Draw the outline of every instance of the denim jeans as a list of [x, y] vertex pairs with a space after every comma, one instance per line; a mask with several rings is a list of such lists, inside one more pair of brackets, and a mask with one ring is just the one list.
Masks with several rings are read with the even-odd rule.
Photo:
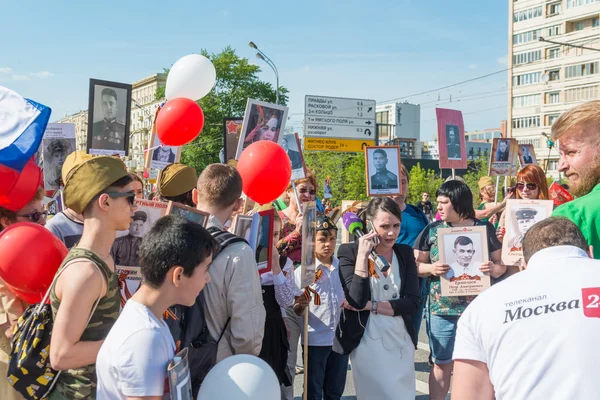
[[336, 353], [332, 351], [332, 346], [308, 346], [308, 364], [307, 368], [308, 376], [308, 400], [340, 400], [344, 391], [346, 380], [349, 356]]

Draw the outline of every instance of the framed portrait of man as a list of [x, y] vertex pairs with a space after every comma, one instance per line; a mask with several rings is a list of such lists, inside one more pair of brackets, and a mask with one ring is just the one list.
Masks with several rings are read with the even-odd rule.
[[464, 135], [464, 127], [462, 113], [461, 111], [455, 110], [436, 108], [436, 113], [438, 129], [438, 139], [439, 159], [440, 169], [465, 169], [467, 165], [466, 141]]
[[153, 133], [150, 138], [148, 154], [146, 156], [146, 168], [153, 168], [159, 170], [163, 169], [170, 164], [179, 162], [181, 157], [182, 146], [166, 146], [162, 144], [157, 134], [153, 128]]
[[481, 272], [480, 268], [483, 263], [489, 260], [489, 255], [487, 245], [487, 233], [485, 226], [439, 228], [438, 237], [440, 252], [440, 261], [450, 266], [449, 271], [441, 277], [441, 288], [442, 296], [473, 296], [490, 287], [490, 276]]
[[241, 214], [235, 215], [232, 231], [235, 235], [240, 237], [244, 239], [249, 242], [250, 240], [251, 231], [253, 219], [254, 217]]
[[496, 138], [493, 140], [490, 164], [490, 169], [489, 176], [512, 176], [516, 175], [517, 148], [518, 144], [515, 139], [503, 138]]
[[288, 107], [278, 105], [259, 101], [258, 100], [248, 99], [243, 120], [242, 128], [239, 140], [235, 160], [239, 159], [241, 152], [251, 144], [259, 141], [266, 140], [280, 144], [286, 124], [288, 111]]
[[519, 160], [521, 168], [527, 165], [533, 164], [537, 165], [537, 162], [534, 148], [532, 144], [518, 144], [519, 148], [518, 152]]
[[91, 154], [128, 156], [129, 146], [130, 122], [132, 85], [122, 83], [90, 79], [88, 118], [87, 152]]
[[41, 147], [43, 155], [44, 187], [45, 191], [55, 191], [65, 184], [62, 181], [62, 167], [68, 155], [76, 150], [75, 124], [49, 123], [44, 133]]
[[293, 134], [283, 135], [281, 141], [281, 145], [286, 152], [290, 160], [292, 167], [292, 173], [291, 180], [296, 181], [294, 180], [302, 179], [306, 177], [306, 169], [303, 155], [300, 144], [297, 132]]
[[203, 227], [205, 227], [208, 221], [210, 215], [207, 213], [202, 211], [195, 208], [190, 207], [180, 203], [169, 201], [165, 216], [166, 215], [178, 215], [191, 222], [199, 223]]
[[367, 146], [365, 149], [365, 157], [367, 188], [367, 196], [392, 196], [401, 194], [400, 175], [400, 150], [399, 146]]
[[223, 163], [227, 164], [231, 161], [236, 159], [237, 148], [242, 129], [243, 122], [243, 118], [233, 117], [223, 118], [223, 141], [224, 145], [223, 149], [224, 157]]
[[255, 254], [257, 266], [259, 274], [262, 274], [271, 270], [272, 266], [273, 237], [274, 223], [274, 214], [275, 210], [271, 208], [267, 210], [262, 210], [257, 213], [258, 217], [257, 221], [258, 227], [256, 231], [256, 241]]
[[503, 239], [502, 256], [502, 261], [507, 265], [520, 265], [523, 259], [522, 243], [525, 234], [534, 224], [551, 216], [554, 204], [552, 200], [511, 199], [507, 201], [505, 216], [505, 224], [506, 232]]

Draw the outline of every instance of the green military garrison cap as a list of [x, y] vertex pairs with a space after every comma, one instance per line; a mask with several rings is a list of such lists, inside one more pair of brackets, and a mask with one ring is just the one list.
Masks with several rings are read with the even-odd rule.
[[77, 165], [69, 172], [63, 194], [65, 205], [77, 213], [82, 214], [85, 209], [91, 201], [118, 180], [128, 175], [125, 165], [119, 158], [110, 156], [98, 156], [85, 161], [81, 164]]
[[180, 163], [168, 164], [164, 169], [159, 172], [157, 183], [158, 192], [164, 197], [171, 197], [180, 195], [188, 192], [195, 188], [197, 183], [197, 178], [195, 169]]
[[515, 212], [516, 218], [520, 220], [525, 219], [525, 220], [532, 219], [534, 218], [537, 213], [537, 210], [529, 208], [523, 208], [525, 209], [520, 209]]

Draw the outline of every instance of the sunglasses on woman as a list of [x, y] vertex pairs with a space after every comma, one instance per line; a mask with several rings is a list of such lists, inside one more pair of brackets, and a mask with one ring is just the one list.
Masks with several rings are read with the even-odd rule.
[[104, 192], [105, 195], [106, 193], [109, 197], [114, 198], [116, 198], [125, 197], [128, 201], [130, 205], [134, 205], [135, 199], [135, 194], [132, 190], [127, 192]]
[[523, 183], [521, 182], [516, 185], [518, 190], [523, 190], [526, 186], [527, 188], [527, 189], [532, 191], [537, 189], [538, 187], [538, 185], [534, 183]]
[[27, 218], [32, 222], [34, 223], [38, 223], [42, 217], [46, 219], [48, 212], [47, 214], [47, 211], [40, 212], [36, 211], [27, 214], [23, 214], [17, 215], [18, 217]]
[[316, 190], [312, 189], [313, 190], [309, 190], [305, 188], [301, 188], [297, 191], [301, 194], [305, 194], [307, 193], [312, 196], [316, 195]]

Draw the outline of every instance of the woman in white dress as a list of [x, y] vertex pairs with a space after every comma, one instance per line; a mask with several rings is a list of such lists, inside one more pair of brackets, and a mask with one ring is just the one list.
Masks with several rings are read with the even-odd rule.
[[[415, 399], [415, 383], [414, 357], [417, 340], [417, 335], [411, 322], [411, 315], [416, 312], [420, 301], [417, 269], [412, 249], [408, 245], [395, 244], [400, 231], [402, 212], [392, 198], [382, 197], [371, 200], [365, 212], [367, 223], [371, 222], [374, 230], [361, 237], [357, 242], [341, 245], [338, 251], [340, 276], [348, 305], [343, 312], [334, 343], [334, 351], [350, 355], [355, 386], [358, 399]], [[368, 258], [373, 249], [388, 262], [389, 269], [383, 273]]]

